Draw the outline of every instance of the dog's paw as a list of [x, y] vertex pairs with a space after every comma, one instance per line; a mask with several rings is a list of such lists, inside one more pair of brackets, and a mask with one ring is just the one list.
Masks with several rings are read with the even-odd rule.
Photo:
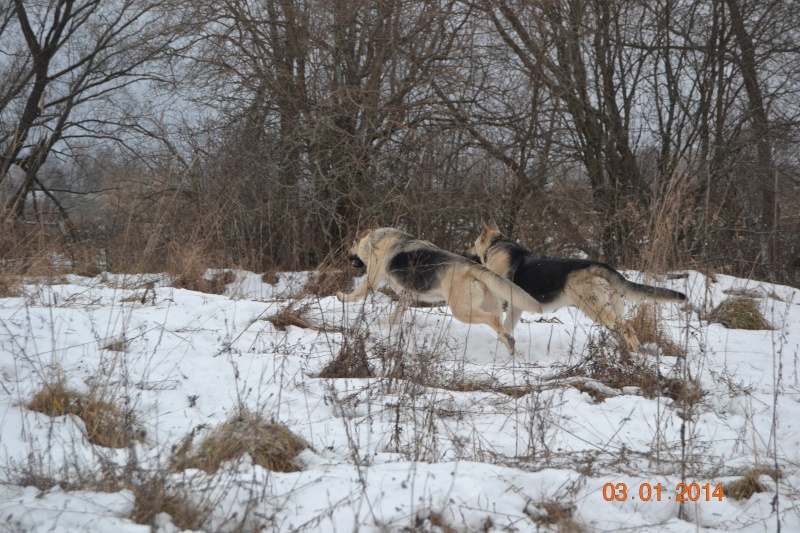
[[515, 347], [515, 340], [513, 336], [511, 334], [505, 333], [505, 337], [506, 341], [505, 344], [508, 349], [510, 356], [514, 356], [516, 352]]
[[346, 294], [341, 291], [337, 291], [336, 296], [339, 301], [344, 302], [346, 301]]

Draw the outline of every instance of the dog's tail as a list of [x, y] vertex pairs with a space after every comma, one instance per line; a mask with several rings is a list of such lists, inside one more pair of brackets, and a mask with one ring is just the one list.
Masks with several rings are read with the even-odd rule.
[[492, 294], [517, 308], [536, 313], [543, 313], [542, 307], [539, 301], [534, 298], [521, 288], [512, 282], [496, 274], [490, 270], [480, 265], [471, 265], [471, 271], [474, 277], [485, 284]]
[[674, 290], [631, 282], [620, 273], [611, 267], [606, 265], [594, 265], [590, 268], [593, 274], [603, 278], [611, 284], [612, 288], [622, 293], [626, 299], [634, 303], [639, 302], [661, 303], [666, 302], [679, 302], [687, 300], [685, 294]]

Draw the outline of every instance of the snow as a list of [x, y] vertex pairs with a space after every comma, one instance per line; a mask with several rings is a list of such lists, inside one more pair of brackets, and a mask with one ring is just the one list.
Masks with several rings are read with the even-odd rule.
[[[212, 508], [204, 531], [414, 531], [488, 531], [558, 531], [560, 526], [547, 518], [553, 504], [572, 511], [570, 520], [584, 531], [778, 531], [800, 531], [800, 384], [798, 377], [800, 298], [795, 289], [720, 275], [710, 277], [691, 271], [674, 280], [627, 271], [628, 278], [687, 292], [690, 305], [659, 305], [663, 326], [687, 354], [686, 359], [666, 356], [651, 346], [635, 356], [655, 361], [666, 379], [689, 375], [698, 381], [704, 396], [689, 412], [666, 396], [647, 397], [637, 386], [618, 389], [582, 376], [563, 377], [564, 371], [583, 361], [601, 330], [571, 307], [541, 317], [527, 313], [515, 332], [518, 353], [511, 357], [489, 327], [456, 322], [445, 307], [410, 308], [400, 326], [388, 324], [392, 301], [379, 292], [363, 302], [343, 304], [331, 297], [300, 296], [309, 273], [281, 273], [273, 286], [253, 272], [239, 272], [222, 296], [169, 287], [168, 275], [66, 276], [59, 285], [28, 280], [19, 297], [0, 299], [0, 531], [181, 532], [167, 513], [158, 514], [150, 526], [133, 523], [135, 495], [129, 490], [108, 491], [76, 480], [100, 480], [111, 469], [135, 465], [136, 472], [163, 472], [166, 489], [187, 495], [196, 505]], [[210, 475], [194, 468], [174, 473], [167, 468], [173, 451], [193, 429], [219, 425], [242, 406], [283, 424], [311, 445], [298, 456], [299, 472], [270, 472], [243, 456]], [[99, 386], [132, 409], [146, 437], [127, 449], [113, 450], [88, 443], [84, 423], [74, 415], [52, 418], [25, 408], [35, 393], [60, 374], [78, 392]], [[700, 318], [732, 293], [751, 292], [775, 330], [757, 331], [730, 330]], [[676, 501], [676, 485], [728, 483], [755, 469], [766, 474], [778, 467], [780, 477], [760, 476], [766, 491], [744, 500], [708, 497], [681, 504]], [[338, 354], [346, 335], [362, 334], [376, 377], [327, 379], [315, 377]], [[301, 311], [311, 327], [278, 329], [266, 319], [288, 307]], [[627, 485], [628, 499], [605, 501], [603, 487]], [[641, 501], [640, 486], [662, 486], [662, 500]], [[31, 474], [61, 482], [43, 490], [32, 486]], [[149, 282], [155, 286], [155, 298], [141, 299]], [[416, 372], [426, 376], [424, 383], [405, 380]], [[603, 401], [596, 401], [589, 391], [602, 392]], [[115, 342], [125, 351], [106, 349]]]

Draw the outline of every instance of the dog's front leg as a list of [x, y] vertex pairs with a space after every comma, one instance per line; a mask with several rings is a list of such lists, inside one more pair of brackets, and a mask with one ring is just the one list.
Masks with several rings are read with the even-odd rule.
[[364, 298], [374, 290], [374, 285], [368, 278], [352, 292], [349, 295], [339, 290], [336, 295], [340, 302], [349, 302], [356, 301]]

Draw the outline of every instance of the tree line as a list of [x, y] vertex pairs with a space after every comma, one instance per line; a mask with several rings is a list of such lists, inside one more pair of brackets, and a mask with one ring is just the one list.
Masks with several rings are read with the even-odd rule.
[[0, 209], [7, 237], [0, 239], [0, 249], [8, 259], [37, 227], [55, 235], [68, 251], [83, 246], [102, 254], [109, 268], [124, 268], [145, 258], [156, 263], [188, 249], [209, 264], [236, 264], [251, 268], [310, 269], [335, 256], [360, 225], [395, 225], [454, 250], [467, 246], [481, 217], [495, 218], [507, 234], [546, 254], [598, 258], [626, 268], [695, 267], [797, 284], [800, 279], [800, 202], [797, 158], [800, 76], [800, 14], [789, 0], [195, 0], [14, 0], [0, 4]]

